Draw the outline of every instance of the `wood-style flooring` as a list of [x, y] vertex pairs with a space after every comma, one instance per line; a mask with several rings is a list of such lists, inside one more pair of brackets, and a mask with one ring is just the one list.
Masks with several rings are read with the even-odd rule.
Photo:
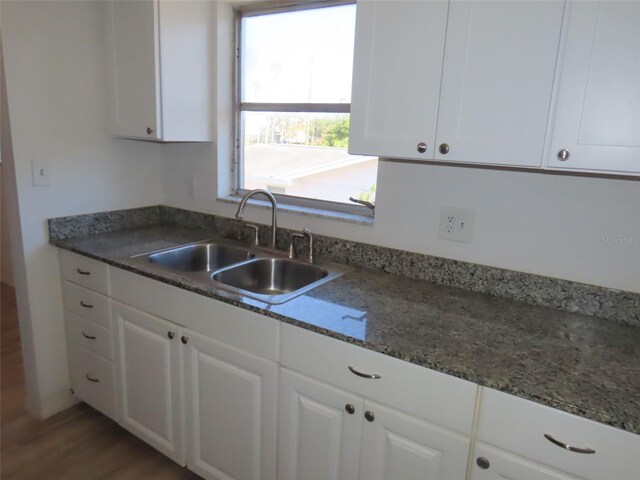
[[39, 479], [54, 480], [87, 480], [102, 479], [125, 480], [163, 480], [186, 479], [193, 480], [201, 478], [179, 466], [122, 428], [116, 423], [82, 403], [77, 405], [43, 421], [37, 420], [27, 414], [24, 407], [25, 393], [23, 366], [15, 294], [12, 288], [2, 285], [0, 295], [1, 310], [0, 323], [0, 479], [33, 480]]

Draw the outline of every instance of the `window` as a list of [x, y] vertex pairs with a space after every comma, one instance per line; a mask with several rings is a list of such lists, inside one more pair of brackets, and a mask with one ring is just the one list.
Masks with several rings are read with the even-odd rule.
[[244, 10], [239, 13], [237, 46], [239, 54], [237, 95], [236, 190], [240, 193], [253, 188], [264, 188], [279, 196], [280, 201], [317, 208], [371, 214], [371, 210], [351, 202], [348, 197], [374, 202], [377, 177], [377, 158], [348, 155], [348, 144], [356, 5], [332, 2], [326, 4], [300, 5], [264, 10]]

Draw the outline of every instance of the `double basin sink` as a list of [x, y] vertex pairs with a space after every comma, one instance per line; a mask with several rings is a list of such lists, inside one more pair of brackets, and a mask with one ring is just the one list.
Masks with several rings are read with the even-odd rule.
[[271, 304], [281, 304], [318, 286], [334, 279], [348, 271], [344, 267], [331, 264], [311, 264], [302, 260], [289, 258], [284, 252], [258, 247], [249, 247], [243, 244], [229, 240], [217, 240], [190, 244], [130, 257], [131, 261], [149, 267], [173, 272], [194, 280], [209, 282], [212, 286]]

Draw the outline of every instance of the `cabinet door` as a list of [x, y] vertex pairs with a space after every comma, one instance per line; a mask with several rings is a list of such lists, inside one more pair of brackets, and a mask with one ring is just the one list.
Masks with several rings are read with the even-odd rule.
[[471, 476], [471, 480], [578, 480], [577, 477], [570, 476], [553, 470], [548, 467], [532, 462], [485, 445], [481, 443], [477, 443], [475, 449], [475, 454], [473, 460]]
[[281, 368], [280, 373], [278, 476], [280, 480], [351, 480], [357, 478], [361, 422], [363, 410], [363, 401], [355, 395], [336, 389], [325, 384], [291, 372]]
[[184, 465], [182, 385], [182, 370], [180, 332], [173, 324], [123, 305], [113, 302], [114, 325], [116, 325], [116, 345], [119, 383], [121, 388], [120, 397], [121, 425], [178, 463]]
[[[417, 159], [433, 159], [435, 134], [447, 13], [447, 1], [358, 1], [357, 12], [349, 149], [350, 153]], [[428, 146], [424, 152], [419, 152], [417, 148], [422, 141]]]
[[470, 441], [468, 438], [372, 402], [366, 401], [364, 406], [368, 419], [363, 422], [360, 467], [360, 480], [465, 480]]
[[[559, 71], [560, 78], [548, 166], [552, 168], [635, 173], [640, 172], [640, 1], [601, 1], [579, 2], [569, 2], [565, 44]], [[570, 157], [562, 159], [558, 153], [566, 149]]]
[[[450, 2], [437, 132], [436, 160], [526, 166], [541, 166], [564, 7], [564, 2], [527, 0], [522, 1], [456, 1]], [[444, 143], [449, 146], [448, 153], [439, 149]]]
[[184, 334], [188, 337], [187, 346], [185, 350], [187, 406], [189, 449], [188, 467], [205, 478], [232, 480], [274, 480], [276, 467], [277, 415], [277, 365], [189, 331]]
[[160, 104], [159, 69], [158, 26], [158, 1], [154, 0], [120, 1], [111, 1], [111, 28], [115, 84], [115, 95], [114, 127], [116, 135], [135, 138], [156, 139], [161, 138], [158, 110]]

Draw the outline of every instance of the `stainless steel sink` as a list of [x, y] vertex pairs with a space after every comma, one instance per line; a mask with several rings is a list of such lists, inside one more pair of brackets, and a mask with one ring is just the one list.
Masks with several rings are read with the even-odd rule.
[[333, 279], [343, 274], [346, 270], [334, 265], [315, 265], [296, 260], [274, 257], [276, 258], [256, 258], [238, 265], [226, 268], [212, 274], [212, 279], [226, 289], [269, 303], [276, 304], [283, 303], [299, 295]]
[[285, 253], [277, 250], [245, 245], [235, 241], [224, 239], [190, 244], [134, 256], [130, 258], [130, 262], [172, 272], [202, 283], [209, 283], [214, 287], [271, 304], [281, 304], [345, 273], [349, 268], [332, 264], [311, 264], [305, 261], [287, 258]]
[[203, 243], [184, 246], [148, 255], [148, 261], [171, 269], [188, 272], [211, 272], [255, 257], [256, 256], [247, 249], [213, 243]]
[[281, 258], [261, 258], [212, 274], [212, 279], [226, 285], [256, 293], [267, 295], [276, 295], [291, 292], [306, 286], [327, 276], [327, 271], [310, 264], [304, 264]]

